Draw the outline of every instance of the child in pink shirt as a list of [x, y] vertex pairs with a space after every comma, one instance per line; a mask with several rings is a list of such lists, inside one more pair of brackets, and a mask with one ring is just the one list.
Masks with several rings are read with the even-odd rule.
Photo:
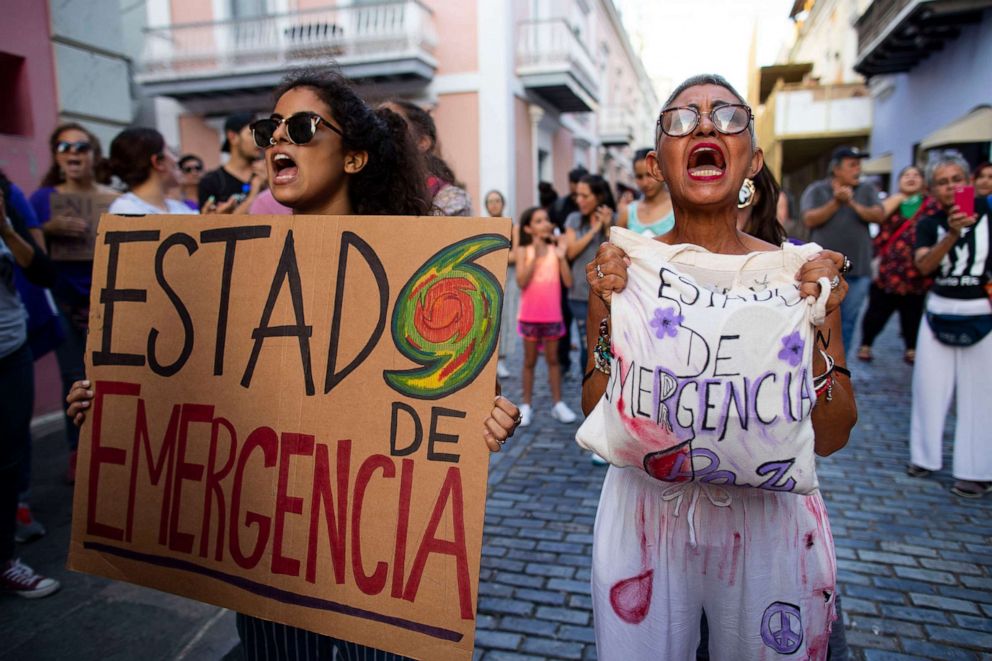
[[524, 338], [523, 403], [520, 408], [522, 426], [530, 425], [532, 417], [531, 404], [535, 369], [539, 346], [543, 344], [554, 405], [551, 412], [552, 417], [562, 423], [573, 423], [577, 417], [561, 399], [561, 375], [557, 355], [558, 341], [565, 333], [561, 309], [561, 283], [571, 287], [572, 275], [566, 256], [564, 242], [559, 242], [552, 232], [554, 228], [545, 209], [534, 207], [522, 213], [520, 241], [516, 257], [516, 279], [521, 290], [517, 332]]

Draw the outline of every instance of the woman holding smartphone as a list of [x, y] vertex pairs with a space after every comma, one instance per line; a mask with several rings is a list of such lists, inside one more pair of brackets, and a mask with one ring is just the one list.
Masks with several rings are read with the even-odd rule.
[[992, 386], [992, 307], [987, 289], [992, 268], [992, 233], [989, 204], [986, 199], [956, 200], [955, 193], [969, 183], [968, 163], [958, 154], [948, 154], [932, 162], [926, 169], [927, 183], [940, 208], [918, 222], [916, 230], [915, 265], [920, 272], [934, 279], [925, 304], [926, 318], [919, 331], [916, 360], [913, 378], [909, 476], [924, 477], [942, 468], [942, 439], [946, 416], [953, 394], [956, 398], [956, 422], [952, 471], [956, 481], [950, 491], [963, 498], [979, 498], [992, 491], [992, 456], [987, 447], [988, 431], [992, 426], [992, 412], [986, 400]]

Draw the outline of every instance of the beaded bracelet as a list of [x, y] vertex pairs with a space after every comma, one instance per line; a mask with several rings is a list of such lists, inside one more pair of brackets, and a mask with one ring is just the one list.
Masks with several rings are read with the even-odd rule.
[[833, 374], [836, 367], [834, 359], [828, 354], [822, 350], [819, 351], [825, 362], [827, 367], [824, 373], [813, 378], [814, 390], [818, 399], [825, 391], [827, 401], [832, 401], [832, 388], [834, 381]]
[[611, 364], [613, 357], [610, 344], [609, 321], [609, 317], [604, 317], [601, 321], [599, 327], [599, 332], [594, 352], [595, 369], [607, 375], [611, 375]]

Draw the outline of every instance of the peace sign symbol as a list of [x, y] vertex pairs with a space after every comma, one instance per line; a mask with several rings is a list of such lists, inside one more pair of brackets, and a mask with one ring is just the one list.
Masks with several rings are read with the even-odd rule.
[[773, 602], [764, 612], [761, 624], [761, 636], [765, 645], [781, 654], [791, 654], [798, 650], [803, 640], [802, 622], [799, 607], [783, 602]]

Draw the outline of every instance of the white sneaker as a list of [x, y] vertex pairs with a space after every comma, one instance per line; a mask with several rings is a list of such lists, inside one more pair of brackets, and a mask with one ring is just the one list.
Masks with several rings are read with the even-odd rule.
[[556, 420], [562, 423], [567, 424], [575, 422], [577, 418], [576, 414], [562, 401], [558, 401], [551, 410], [551, 416]]
[[511, 373], [501, 358], [497, 363], [496, 374], [499, 379], [505, 379], [510, 377]]
[[531, 424], [532, 416], [532, 409], [530, 405], [526, 404], [521, 404], [519, 408], [520, 416], [520, 422], [519, 427], [526, 427]]

